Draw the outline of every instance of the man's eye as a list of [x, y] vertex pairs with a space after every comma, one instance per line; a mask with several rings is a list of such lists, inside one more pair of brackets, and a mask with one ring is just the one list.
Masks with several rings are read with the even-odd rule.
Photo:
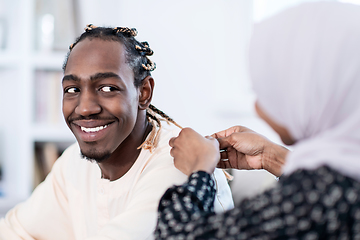
[[75, 87], [70, 87], [72, 88], [65, 89], [65, 93], [74, 93], [79, 92], [79, 89]]
[[101, 87], [100, 90], [100, 91], [107, 92], [111, 92], [116, 90], [116, 88], [111, 86], [103, 86], [105, 87]]

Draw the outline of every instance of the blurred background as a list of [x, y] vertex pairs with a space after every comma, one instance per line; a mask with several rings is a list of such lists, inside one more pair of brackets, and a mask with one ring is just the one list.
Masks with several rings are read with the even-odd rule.
[[[98, 26], [121, 26], [136, 27], [139, 33], [137, 39], [143, 41], [148, 41], [155, 53], [151, 58], [158, 65], [153, 74], [156, 83], [153, 104], [176, 120], [180, 125], [191, 127], [205, 135], [211, 134], [234, 125], [243, 125], [259, 132], [274, 141], [280, 143], [279, 138], [265, 123], [256, 116], [253, 107], [255, 97], [252, 91], [247, 70], [247, 47], [253, 24], [284, 9], [307, 0], [180, 0], [36, 0], [0, 0], [0, 192], [0, 217], [15, 204], [27, 198], [35, 187], [42, 181], [50, 170], [53, 163], [66, 147], [76, 141], [65, 124], [61, 112], [61, 102], [62, 94], [61, 85], [62, 73], [61, 68], [69, 46], [82, 32], [86, 24], [91, 23]], [[274, 176], [263, 171], [232, 171], [235, 178], [231, 183], [235, 201], [264, 190], [275, 182]], [[360, 0], [354, 0], [349, 2], [360, 4]]]

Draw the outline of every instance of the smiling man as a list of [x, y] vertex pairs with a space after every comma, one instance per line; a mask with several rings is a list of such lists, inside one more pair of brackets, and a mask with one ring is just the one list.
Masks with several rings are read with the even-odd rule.
[[[63, 90], [63, 113], [67, 124], [77, 139], [77, 143], [69, 147], [56, 162], [51, 172], [43, 183], [38, 186], [28, 200], [12, 209], [0, 223], [0, 239], [49, 239], [53, 240], [92, 239], [152, 239], [156, 221], [157, 206], [160, 198], [167, 188], [174, 184], [182, 184], [187, 179], [186, 175], [177, 170], [170, 155], [169, 139], [177, 135], [180, 129], [174, 121], [151, 104], [154, 82], [150, 72], [155, 69], [155, 65], [148, 57], [153, 53], [147, 42], [138, 42], [135, 38], [137, 30], [126, 28], [105, 28], [88, 25], [85, 32], [70, 47], [70, 51], [64, 65]], [[219, 170], [213, 175], [218, 185], [215, 209], [219, 212], [233, 207], [230, 190], [223, 173]]]

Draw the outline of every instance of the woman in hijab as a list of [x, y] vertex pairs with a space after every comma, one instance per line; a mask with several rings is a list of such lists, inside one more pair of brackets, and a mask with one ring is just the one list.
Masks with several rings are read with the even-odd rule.
[[[250, 72], [254, 90], [257, 95], [256, 108], [259, 114], [281, 137], [284, 143], [294, 146], [292, 152], [278, 152], [279, 148], [267, 142], [265, 150], [255, 141], [239, 137], [239, 126], [212, 136], [219, 139], [201, 136], [191, 129], [184, 129], [177, 138], [170, 140], [171, 150], [176, 166], [190, 177], [184, 185], [171, 187], [164, 195], [160, 202], [158, 223], [155, 235], [157, 239], [360, 239], [360, 6], [333, 2], [316, 2], [303, 4], [285, 11], [255, 26], [250, 46]], [[217, 165], [238, 168], [264, 168], [282, 176], [275, 187], [251, 199], [243, 200], [234, 209], [217, 216], [211, 207], [215, 197], [214, 183], [209, 176]], [[286, 157], [285, 166], [281, 168], [280, 156]], [[227, 148], [227, 152], [220, 154], [219, 149]]]

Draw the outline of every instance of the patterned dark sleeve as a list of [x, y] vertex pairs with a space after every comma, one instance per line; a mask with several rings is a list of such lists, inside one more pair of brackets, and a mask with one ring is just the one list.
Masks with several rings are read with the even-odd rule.
[[288, 176], [283, 176], [275, 187], [251, 199], [246, 199], [233, 209], [221, 214], [215, 214], [212, 209], [215, 193], [214, 184], [207, 173], [196, 173], [191, 176], [188, 183], [168, 190], [161, 200], [159, 211], [159, 217], [156, 232], [156, 239], [178, 240], [205, 239], [220, 239], [224, 240], [247, 239], [265, 240], [270, 239], [360, 239], [360, 182], [344, 176], [329, 167], [324, 166], [314, 170], [299, 170]]
[[216, 192], [215, 187], [215, 183], [209, 174], [202, 171], [191, 174], [186, 183], [180, 186], [176, 186], [169, 188], [163, 196], [160, 201], [158, 212], [158, 221], [157, 228], [155, 233], [156, 239], [168, 239], [170, 236], [175, 239], [180, 239], [185, 236], [189, 237], [189, 234], [197, 228], [197, 229], [201, 228], [202, 222], [201, 220], [205, 215], [214, 214], [214, 201]]

